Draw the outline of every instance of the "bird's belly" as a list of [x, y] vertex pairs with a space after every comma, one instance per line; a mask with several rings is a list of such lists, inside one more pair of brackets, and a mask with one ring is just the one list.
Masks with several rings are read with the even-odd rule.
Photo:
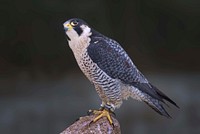
[[94, 85], [96, 89], [98, 94], [102, 100], [103, 102], [107, 103], [111, 103], [117, 107], [120, 107], [117, 105], [121, 105], [122, 98], [121, 95], [121, 91], [120, 87], [119, 80], [111, 78], [111, 77], [107, 75], [104, 71], [99, 68], [97, 64], [93, 62], [91, 58], [85, 52], [82, 57], [78, 63], [80, 68], [86, 76]]

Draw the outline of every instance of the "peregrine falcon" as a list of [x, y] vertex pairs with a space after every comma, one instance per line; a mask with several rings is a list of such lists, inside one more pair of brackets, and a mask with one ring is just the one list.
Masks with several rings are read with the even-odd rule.
[[163, 93], [157, 88], [150, 83], [145, 77], [137, 68], [132, 61], [128, 55], [118, 42], [112, 39], [107, 37], [91, 28], [86, 22], [82, 20], [77, 18], [72, 19], [68, 20], [63, 24], [65, 32], [67, 36], [69, 46], [71, 49], [79, 66], [82, 71], [86, 76], [94, 85], [97, 92], [102, 101], [101, 108], [92, 112], [99, 115], [92, 121], [97, 121], [100, 117], [106, 116], [110, 123], [113, 123], [111, 118], [110, 113], [121, 106], [123, 100], [130, 97], [136, 100], [144, 102], [161, 115], [165, 116], [169, 118], [170, 116], [164, 108], [162, 104], [166, 105], [165, 100], [178, 107], [178, 105]]

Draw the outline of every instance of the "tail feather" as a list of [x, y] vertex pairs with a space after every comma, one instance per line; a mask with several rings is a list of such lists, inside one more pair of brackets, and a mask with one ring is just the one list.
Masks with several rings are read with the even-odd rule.
[[154, 110], [161, 115], [167, 117], [167, 118], [171, 118], [171, 117], [165, 109], [162, 104], [161, 105], [159, 101], [152, 98], [144, 101], [144, 102]]
[[[139, 96], [137, 97], [141, 98], [137, 100], [141, 100], [151, 107], [151, 108], [161, 115], [162, 115], [168, 118], [172, 118], [171, 117], [167, 112], [163, 106], [164, 103], [167, 107], [168, 106], [165, 102], [164, 100], [165, 100], [169, 102], [178, 108], [180, 107], [173, 101], [158, 89], [156, 87], [149, 83], [134, 83], [134, 87], [140, 91], [141, 91], [141, 93], [137, 95]], [[132, 94], [132, 98], [138, 98], [133, 95]]]
[[155, 86], [151, 85], [157, 93], [161, 98], [166, 100], [178, 108], [180, 108], [177, 104], [168, 97], [162, 92], [157, 88]]
[[162, 92], [157, 88], [151, 84], [149, 83], [135, 83], [134, 86], [144, 93], [145, 93], [152, 97], [153, 98], [154, 98], [164, 103], [165, 104], [164, 100], [166, 100], [178, 108], [180, 107], [173, 101]]

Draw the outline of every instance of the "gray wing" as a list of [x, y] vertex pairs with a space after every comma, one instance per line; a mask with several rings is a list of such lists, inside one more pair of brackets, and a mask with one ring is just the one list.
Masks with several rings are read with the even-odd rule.
[[131, 60], [127, 54], [119, 44], [115, 41], [109, 39], [103, 40], [105, 39], [100, 39], [96, 40], [93, 40], [89, 46], [88, 46], [87, 50], [90, 57], [98, 66], [101, 69], [107, 74], [114, 79], [118, 79], [122, 81], [123, 83], [132, 85], [133, 86], [137, 88], [143, 92], [160, 101], [164, 102], [163, 99], [164, 99], [170, 102], [176, 106], [178, 106], [174, 102], [163, 93], [155, 87], [149, 83], [145, 77], [143, 75], [136, 67]]
[[132, 62], [131, 60], [123, 49], [117, 42], [109, 40], [107, 41], [101, 40], [96, 43], [92, 43], [88, 46], [87, 50], [90, 57], [99, 67], [101, 69], [107, 74], [111, 77], [115, 79], [119, 79], [123, 82], [127, 84], [132, 84], [136, 82], [143, 83], [148, 83], [148, 82], [145, 77], [141, 74]]

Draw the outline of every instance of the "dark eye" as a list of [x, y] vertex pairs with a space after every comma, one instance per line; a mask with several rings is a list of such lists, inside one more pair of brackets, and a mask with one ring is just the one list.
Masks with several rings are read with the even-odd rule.
[[78, 21], [74, 20], [73, 21], [72, 20], [70, 24], [73, 26], [74, 26], [78, 25]]

